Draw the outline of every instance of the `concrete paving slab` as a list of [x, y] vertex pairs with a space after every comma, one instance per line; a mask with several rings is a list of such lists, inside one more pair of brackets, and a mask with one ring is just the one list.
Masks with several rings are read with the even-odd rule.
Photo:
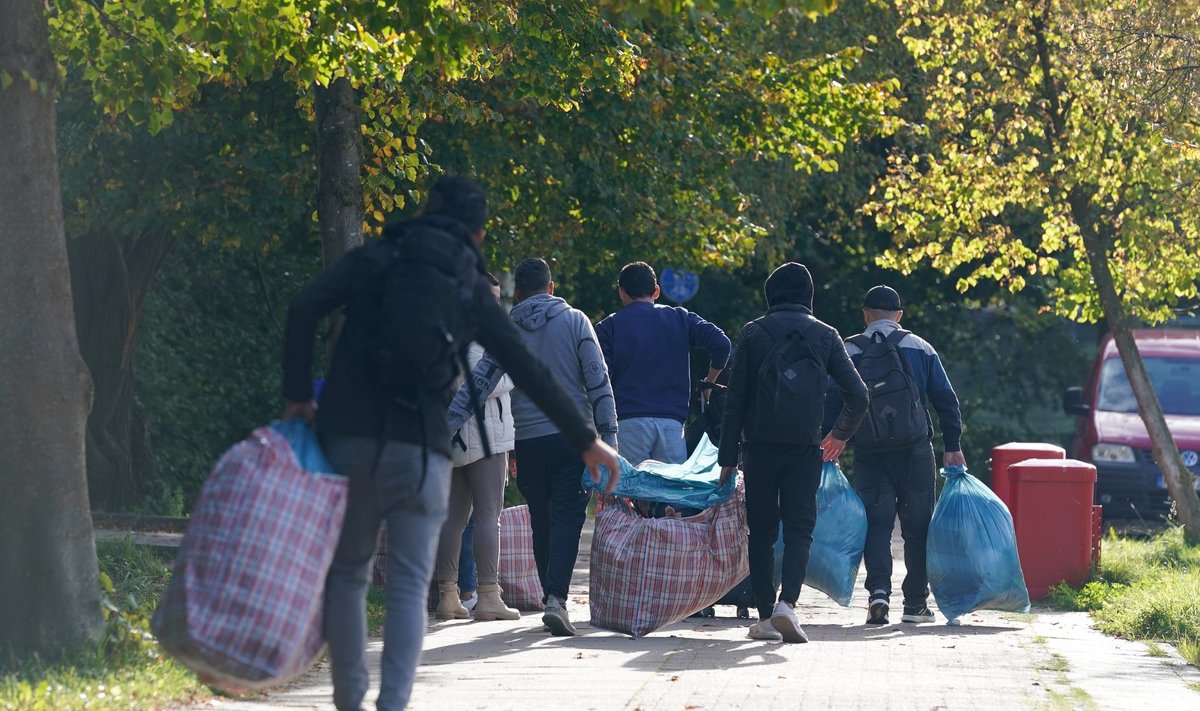
[[[797, 645], [752, 641], [745, 636], [748, 621], [733, 619], [734, 607], [717, 607], [719, 618], [685, 620], [638, 639], [590, 627], [587, 620], [587, 546], [590, 539], [585, 536], [571, 594], [571, 614], [582, 634], [573, 638], [554, 638], [541, 630], [540, 615], [528, 614], [513, 622], [432, 621], [410, 708], [424, 710], [622, 709], [627, 711], [780, 708], [921, 711], [969, 709], [1124, 709], [1150, 706], [1173, 710], [1200, 709], [1200, 672], [1175, 656], [1151, 657], [1145, 644], [1112, 639], [1093, 629], [1086, 614], [1037, 609], [1030, 615], [978, 611], [962, 617], [962, 626], [920, 625], [897, 623], [880, 628], [865, 626], [865, 592], [857, 592], [852, 608], [842, 608], [817, 591], [805, 588], [797, 610], [812, 643]], [[251, 711], [275, 708], [333, 710], [328, 670], [323, 664], [295, 684], [255, 700], [215, 700], [194, 708]], [[370, 664], [377, 670], [381, 641], [371, 641]], [[896, 559], [895, 585], [903, 575], [902, 555]]]

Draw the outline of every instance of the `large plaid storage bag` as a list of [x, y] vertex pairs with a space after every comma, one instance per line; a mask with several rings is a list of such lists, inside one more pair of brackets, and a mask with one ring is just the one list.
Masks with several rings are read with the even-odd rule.
[[636, 638], [684, 618], [713, 604], [748, 574], [747, 534], [743, 488], [739, 482], [732, 496], [722, 503], [688, 518], [643, 518], [624, 502], [609, 505], [597, 515], [591, 551], [589, 596], [591, 623], [595, 626], [629, 634]]
[[510, 607], [523, 611], [539, 611], [544, 609], [542, 587], [534, 556], [530, 519], [527, 504], [503, 509], [500, 516], [500, 551], [498, 576], [502, 600]]
[[165, 650], [195, 672], [205, 682], [233, 692], [276, 685], [302, 673], [315, 661], [323, 646], [322, 622], [324, 585], [342, 527], [347, 497], [347, 478], [332, 474], [307, 423], [291, 421], [257, 429], [220, 458], [201, 490], [175, 562], [173, 578], [153, 617], [152, 630]]

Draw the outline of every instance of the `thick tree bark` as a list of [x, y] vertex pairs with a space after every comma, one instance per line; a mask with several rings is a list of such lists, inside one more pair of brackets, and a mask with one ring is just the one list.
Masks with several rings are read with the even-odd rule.
[[1122, 301], [1117, 291], [1107, 259], [1106, 241], [1100, 232], [1087, 196], [1076, 190], [1068, 197], [1073, 217], [1080, 229], [1088, 257], [1091, 273], [1099, 294], [1100, 301], [1152, 443], [1153, 457], [1163, 474], [1178, 517], [1184, 527], [1187, 540], [1200, 544], [1200, 500], [1194, 487], [1192, 475], [1184, 463], [1166, 422], [1157, 396], [1135, 342]]
[[0, 92], [0, 223], [0, 374], [0, 505], [0, 660], [37, 654], [50, 659], [77, 645], [94, 643], [102, 629], [97, 566], [85, 474], [84, 433], [91, 395], [90, 379], [77, 348], [57, 164], [55, 97], [57, 68], [50, 50], [44, 0], [9, 0], [0, 4], [0, 78], [11, 83]]
[[315, 112], [319, 185], [317, 199], [319, 226], [322, 241], [324, 262], [327, 267], [334, 263], [350, 250], [362, 244], [363, 192], [361, 184], [362, 154], [358, 107], [353, 89], [346, 77], [338, 77], [327, 88], [316, 86]]
[[[322, 243], [324, 266], [329, 267], [346, 253], [363, 243], [362, 229], [364, 196], [361, 182], [362, 162], [361, 138], [356, 98], [349, 80], [343, 76], [332, 81], [328, 87], [315, 86], [315, 123], [318, 166], [318, 220]], [[327, 349], [327, 361], [332, 358], [341, 320], [335, 319], [331, 326]]]
[[145, 435], [143, 418], [134, 398], [133, 377], [133, 350], [143, 302], [151, 283], [174, 244], [173, 238], [161, 232], [125, 237], [103, 233], [83, 235], [68, 241], [75, 312], [81, 354], [91, 373], [95, 391], [93, 407], [87, 424], [87, 473], [92, 506], [98, 510], [124, 511], [140, 501], [144, 492], [139, 484], [152, 478], [152, 461]]

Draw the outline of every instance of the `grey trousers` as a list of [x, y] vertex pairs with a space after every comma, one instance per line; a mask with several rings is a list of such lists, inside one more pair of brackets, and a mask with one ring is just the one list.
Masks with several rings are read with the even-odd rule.
[[503, 505], [504, 486], [507, 473], [507, 453], [498, 453], [452, 470], [448, 516], [441, 530], [436, 559], [436, 581], [457, 581], [462, 535], [474, 509], [476, 523], [473, 536], [473, 551], [478, 573], [478, 582], [482, 585], [496, 585], [498, 581], [500, 511]]
[[324, 451], [335, 471], [349, 477], [349, 499], [343, 529], [326, 583], [325, 630], [331, 661], [335, 707], [341, 711], [359, 711], [370, 681], [365, 659], [367, 629], [366, 597], [380, 524], [387, 521], [387, 556], [386, 615], [380, 691], [376, 707], [381, 711], [403, 710], [409, 700], [427, 624], [426, 605], [438, 535], [446, 516], [451, 466], [448, 458], [409, 443], [386, 441], [362, 437], [328, 436], [322, 439]]

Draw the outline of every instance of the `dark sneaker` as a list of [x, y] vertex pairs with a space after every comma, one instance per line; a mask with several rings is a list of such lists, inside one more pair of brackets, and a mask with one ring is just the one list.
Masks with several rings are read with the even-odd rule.
[[901, 621], [909, 623], [930, 623], [935, 621], [935, 616], [925, 603], [917, 607], [904, 606]]
[[876, 625], [885, 625], [889, 624], [888, 614], [889, 612], [889, 605], [888, 598], [877, 592], [872, 597], [869, 603], [867, 624]]
[[553, 636], [574, 636], [578, 633], [570, 621], [563, 602], [551, 596], [546, 604], [542, 622], [549, 630]]

